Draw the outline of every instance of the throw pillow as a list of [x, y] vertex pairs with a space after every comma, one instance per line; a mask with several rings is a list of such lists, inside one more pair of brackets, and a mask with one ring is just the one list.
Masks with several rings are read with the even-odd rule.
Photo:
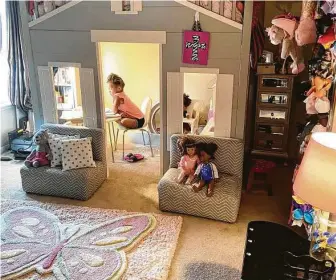
[[92, 148], [92, 143], [91, 145], [92, 138], [90, 137], [88, 138], [76, 139], [62, 140], [62, 169], [63, 171], [82, 168], [89, 167], [97, 167], [93, 159]]
[[57, 135], [57, 138], [52, 138], [48, 140], [52, 155], [51, 166], [52, 167], [60, 166], [62, 163], [62, 140], [65, 139], [79, 139], [80, 137], [80, 135], [68, 136], [70, 135]]

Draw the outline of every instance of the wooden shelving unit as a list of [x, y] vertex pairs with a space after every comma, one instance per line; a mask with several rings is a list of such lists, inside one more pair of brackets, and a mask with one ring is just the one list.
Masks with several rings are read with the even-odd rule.
[[254, 141], [252, 155], [268, 156], [273, 157], [288, 158], [288, 147], [287, 147], [291, 106], [293, 88], [294, 78], [296, 76], [290, 75], [266, 75], [262, 74], [258, 76], [258, 85], [256, 105], [256, 112], [254, 134]]

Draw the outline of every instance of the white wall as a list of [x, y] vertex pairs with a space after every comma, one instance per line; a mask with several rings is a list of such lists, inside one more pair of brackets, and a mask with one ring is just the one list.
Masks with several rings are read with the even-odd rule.
[[140, 107], [146, 96], [151, 97], [153, 104], [159, 101], [160, 91], [160, 63], [159, 44], [121, 43], [116, 43], [104, 42], [100, 43], [101, 67], [105, 105], [108, 108], [112, 108], [112, 99], [110, 95], [106, 81], [107, 78], [110, 73], [115, 73], [122, 77], [125, 83], [125, 91], [132, 101]]
[[9, 142], [8, 141], [8, 132], [12, 131], [16, 129], [16, 121], [15, 108], [16, 107], [8, 105], [10, 106], [5, 106], [0, 108], [0, 113], [1, 113], [0, 117], [1, 121], [1, 152], [4, 152], [8, 147]]
[[201, 123], [206, 120], [210, 104], [210, 100], [215, 97], [215, 87], [209, 88], [214, 85], [215, 85], [216, 81], [216, 74], [198, 73], [184, 73], [184, 92], [193, 100], [201, 100], [204, 104], [204, 109], [201, 113]]

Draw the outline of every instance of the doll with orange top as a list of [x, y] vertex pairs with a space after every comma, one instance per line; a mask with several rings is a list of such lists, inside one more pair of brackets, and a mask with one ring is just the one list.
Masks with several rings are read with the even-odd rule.
[[177, 178], [177, 182], [181, 184], [186, 178], [186, 184], [190, 185], [194, 179], [195, 177], [195, 173], [196, 167], [199, 162], [199, 159], [196, 150], [196, 145], [195, 141], [186, 137], [183, 137], [178, 140], [178, 147], [182, 155], [181, 159], [179, 163], [179, 167], [181, 171], [178, 177]]

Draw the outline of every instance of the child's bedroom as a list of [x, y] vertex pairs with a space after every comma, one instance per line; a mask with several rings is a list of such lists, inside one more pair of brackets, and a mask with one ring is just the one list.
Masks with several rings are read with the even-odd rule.
[[37, 280], [50, 279], [97, 280], [109, 279], [120, 280], [264, 280], [269, 279], [336, 280], [336, 0], [273, 1], [197, 0], [64, 1], [0, 0], [0, 118], [1, 124], [0, 279]]

